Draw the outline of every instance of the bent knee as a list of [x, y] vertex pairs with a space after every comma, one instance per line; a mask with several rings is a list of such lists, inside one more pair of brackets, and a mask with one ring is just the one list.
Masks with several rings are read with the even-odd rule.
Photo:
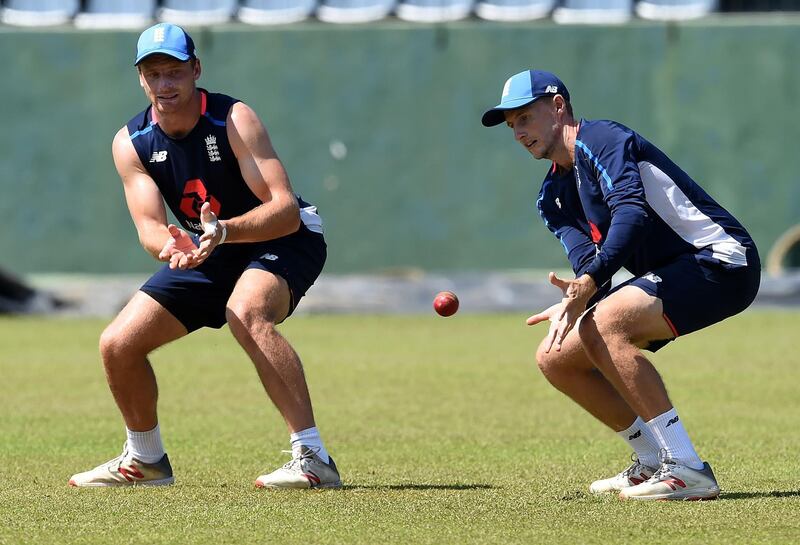
[[112, 323], [102, 333], [99, 340], [99, 348], [101, 356], [104, 362], [111, 362], [120, 359], [123, 355], [127, 355], [137, 351], [136, 343], [133, 341], [132, 336]]
[[546, 349], [546, 338], [540, 344], [536, 352], [536, 361], [540, 370], [547, 380], [553, 384], [557, 385], [569, 379], [575, 372], [575, 371], [588, 366], [587, 362], [581, 361], [581, 353], [574, 350], [563, 349], [558, 352], [554, 346], [549, 352]]
[[256, 331], [263, 332], [273, 330], [277, 322], [270, 317], [267, 311], [243, 301], [230, 302], [226, 308], [226, 318], [230, 328], [234, 334], [251, 334]]

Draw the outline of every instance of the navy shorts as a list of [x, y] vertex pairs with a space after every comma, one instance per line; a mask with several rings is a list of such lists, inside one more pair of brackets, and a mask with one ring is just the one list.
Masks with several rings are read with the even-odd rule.
[[277, 239], [254, 243], [231, 243], [218, 246], [206, 260], [196, 268], [183, 270], [170, 268], [166, 264], [154, 274], [140, 289], [158, 302], [179, 320], [189, 332], [205, 327], [220, 328], [227, 322], [225, 314], [227, 302], [239, 278], [245, 270], [254, 268], [268, 271], [285, 279], [289, 287], [291, 299], [288, 317], [320, 274], [326, 259], [326, 244], [322, 235], [311, 231], [302, 225], [297, 232]]
[[[633, 285], [662, 301], [664, 317], [676, 337], [688, 334], [721, 321], [746, 309], [754, 300], [760, 284], [761, 266], [756, 250], [747, 249], [748, 266], [725, 268], [717, 264], [702, 261], [694, 254], [683, 255], [672, 262], [641, 276], [630, 279], [611, 290], [608, 295], [628, 285]], [[652, 341], [646, 349], [655, 352], [673, 339]]]

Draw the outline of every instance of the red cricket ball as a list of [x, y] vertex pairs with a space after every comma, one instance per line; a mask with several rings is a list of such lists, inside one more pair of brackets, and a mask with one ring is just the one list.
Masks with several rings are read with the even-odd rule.
[[447, 317], [455, 314], [459, 307], [459, 301], [457, 297], [453, 292], [448, 291], [438, 292], [433, 302], [433, 307], [436, 312], [443, 317]]

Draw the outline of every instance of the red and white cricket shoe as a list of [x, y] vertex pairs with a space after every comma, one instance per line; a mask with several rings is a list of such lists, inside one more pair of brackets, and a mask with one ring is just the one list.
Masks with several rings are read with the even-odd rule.
[[721, 492], [714, 474], [709, 464], [705, 461], [703, 468], [698, 470], [685, 466], [671, 460], [662, 460], [661, 465], [651, 478], [643, 483], [620, 490], [620, 499], [643, 500], [709, 500], [716, 499]]
[[153, 486], [170, 485], [174, 483], [173, 472], [168, 458], [166, 454], [158, 461], [154, 463], [145, 463], [133, 457], [128, 451], [126, 442], [121, 455], [91, 470], [74, 475], [69, 479], [69, 485], [75, 487], [108, 487], [131, 486]]
[[640, 484], [651, 478], [656, 471], [656, 468], [642, 464], [633, 452], [631, 459], [633, 463], [626, 469], [620, 473], [612, 477], [595, 481], [591, 484], [589, 489], [592, 494], [602, 494], [610, 492], [618, 492], [623, 489]]
[[259, 476], [255, 482], [255, 486], [259, 488], [290, 489], [329, 488], [340, 488], [342, 484], [338, 470], [332, 458], [326, 463], [317, 455], [316, 450], [303, 446], [298, 456], [294, 457], [282, 467], [268, 474]]

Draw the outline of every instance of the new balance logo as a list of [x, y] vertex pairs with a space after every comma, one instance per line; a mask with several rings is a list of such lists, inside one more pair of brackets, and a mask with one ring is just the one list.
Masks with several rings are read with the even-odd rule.
[[557, 205], [560, 210], [562, 206], [559, 198], [557, 197], [555, 200], [555, 204]]
[[673, 424], [678, 422], [679, 418], [680, 417], [676, 415], [675, 417], [669, 420], [665, 427], [665, 428], [668, 427]]
[[657, 283], [662, 282], [662, 279], [657, 275], [653, 273], [648, 273], [644, 275], [641, 277], [653, 283]]
[[666, 485], [670, 487], [674, 492], [678, 487], [685, 488], [687, 487], [686, 483], [682, 480], [676, 477], [672, 477], [661, 482]]
[[272, 261], [274, 261], [278, 259], [278, 256], [270, 253], [267, 253], [261, 256], [263, 257], [261, 258], [266, 259]]
[[306, 472], [302, 474], [309, 481], [310, 487], [314, 488], [313, 487], [318, 485], [321, 483], [321, 479], [315, 474], [309, 471]]
[[121, 465], [118, 470], [123, 477], [130, 482], [132, 482], [136, 479], [143, 479], [144, 475], [135, 467], [131, 467], [127, 468]]
[[641, 430], [637, 430], [634, 434], [630, 435], [628, 439], [631, 440], [638, 438], [641, 436]]
[[152, 155], [149, 162], [152, 163], [158, 163], [166, 161], [168, 152], [166, 151], [155, 151]]
[[552, 85], [548, 85], [546, 88], [545, 93], [558, 93], [558, 90], [557, 86]]

